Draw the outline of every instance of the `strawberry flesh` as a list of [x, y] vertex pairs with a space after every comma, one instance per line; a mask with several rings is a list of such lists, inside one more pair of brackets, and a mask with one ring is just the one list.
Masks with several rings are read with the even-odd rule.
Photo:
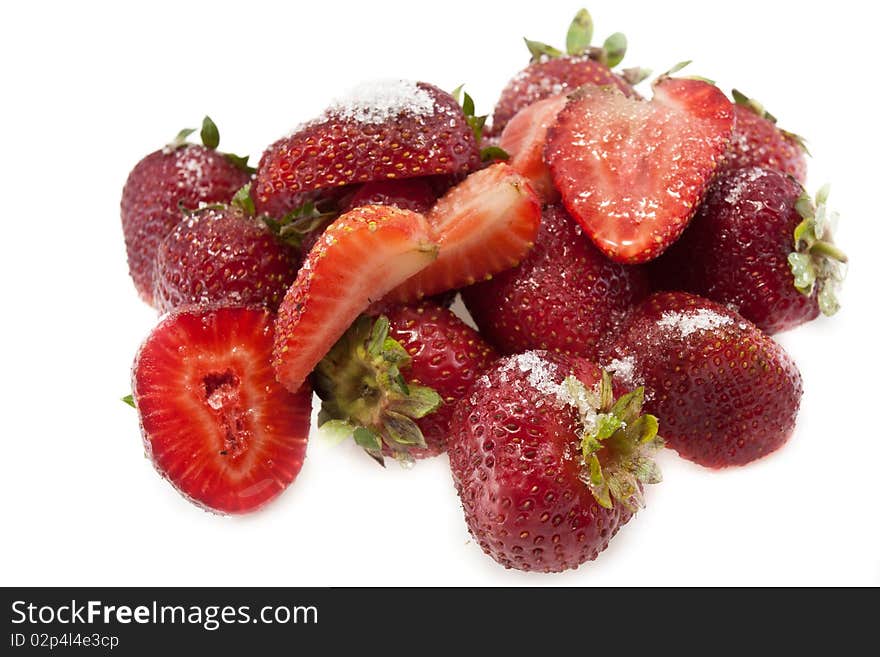
[[439, 255], [435, 261], [392, 291], [387, 299], [403, 303], [468, 285], [518, 264], [532, 246], [540, 224], [540, 202], [527, 180], [506, 163], [498, 163], [472, 174], [437, 201], [428, 215], [428, 221], [440, 247]]
[[312, 370], [357, 317], [372, 303], [431, 263], [436, 258], [437, 246], [432, 242], [428, 225], [423, 215], [391, 206], [361, 206], [339, 217], [325, 231], [311, 250], [296, 279], [281, 303], [277, 320], [273, 363], [279, 381], [292, 391], [296, 391]]
[[296, 478], [304, 460], [310, 424], [311, 392], [307, 387], [293, 395], [276, 382], [270, 363], [274, 316], [265, 309], [229, 308], [186, 309], [167, 316], [152, 332], [139, 351], [133, 370], [133, 397], [140, 416], [145, 447], [157, 470], [191, 501], [207, 509], [222, 513], [243, 513], [257, 509], [275, 498]]
[[628, 96], [638, 96], [632, 87], [619, 76], [615, 74], [606, 66], [588, 56], [564, 56], [556, 58], [543, 57], [518, 73], [504, 89], [494, 111], [491, 134], [500, 134], [510, 120], [519, 112], [533, 103], [552, 96], [565, 95], [584, 85], [613, 86]]
[[555, 96], [537, 102], [523, 109], [509, 121], [500, 136], [499, 147], [509, 154], [508, 164], [527, 178], [544, 203], [554, 203], [558, 198], [559, 194], [553, 184], [549, 168], [544, 161], [544, 152], [548, 129], [554, 124], [559, 113], [567, 105], [567, 99], [563, 96]]
[[698, 80], [665, 78], [655, 85], [653, 101], [647, 102], [627, 98], [614, 90], [585, 86], [571, 97], [569, 104], [559, 113], [557, 125], [550, 129], [545, 154], [556, 186], [566, 207], [602, 252], [615, 261], [629, 264], [645, 262], [659, 256], [685, 229], [702, 197], [728, 145], [733, 125], [732, 105], [714, 85]]

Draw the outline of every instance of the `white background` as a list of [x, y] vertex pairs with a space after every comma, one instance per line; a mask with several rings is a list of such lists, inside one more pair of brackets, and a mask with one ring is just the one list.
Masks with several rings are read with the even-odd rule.
[[664, 453], [665, 482], [649, 491], [648, 508], [625, 527], [598, 561], [560, 576], [528, 575], [502, 569], [469, 540], [444, 456], [405, 471], [395, 466], [382, 471], [350, 444], [332, 448], [314, 436], [301, 475], [292, 487], [265, 511], [242, 519], [212, 516], [186, 503], [143, 459], [135, 412], [118, 400], [129, 390], [129, 367], [137, 347], [157, 319], [137, 298], [127, 273], [118, 206], [122, 184], [136, 161], [209, 112], [221, 128], [221, 148], [258, 157], [262, 148], [359, 80], [392, 76], [427, 80], [448, 90], [465, 81], [481, 109], [489, 112], [504, 83], [528, 61], [522, 35], [560, 45], [577, 3], [404, 2], [190, 3], [2, 3], [2, 109], [2, 322], [0, 494], [3, 528], [0, 546], [0, 583], [7, 585], [428, 585], [723, 585], [880, 584], [880, 530], [875, 479], [880, 461], [876, 411], [877, 156], [875, 24], [864, 2], [799, 3], [739, 0], [732, 9], [705, 2], [589, 2], [599, 40], [619, 29], [631, 39], [626, 63], [664, 70], [682, 59], [696, 60], [689, 72], [713, 78], [727, 91], [733, 84], [765, 103], [786, 128], [807, 136], [813, 151], [809, 187], [833, 180], [832, 202], [844, 217], [837, 239], [853, 258], [842, 313], [780, 337], [800, 365], [806, 390], [796, 435], [781, 452], [749, 467], [715, 474]]

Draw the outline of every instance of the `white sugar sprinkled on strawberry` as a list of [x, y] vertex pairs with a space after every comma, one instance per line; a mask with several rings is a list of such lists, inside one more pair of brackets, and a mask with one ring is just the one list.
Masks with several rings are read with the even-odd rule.
[[668, 311], [663, 313], [661, 319], [657, 322], [658, 326], [676, 330], [682, 337], [686, 337], [698, 331], [706, 331], [733, 324], [733, 319], [724, 316], [704, 308], [695, 311], [679, 312]]
[[437, 109], [433, 97], [413, 81], [390, 79], [364, 82], [351, 89], [346, 96], [334, 100], [324, 115], [351, 120], [366, 124], [381, 124], [402, 114], [417, 117], [433, 116]]

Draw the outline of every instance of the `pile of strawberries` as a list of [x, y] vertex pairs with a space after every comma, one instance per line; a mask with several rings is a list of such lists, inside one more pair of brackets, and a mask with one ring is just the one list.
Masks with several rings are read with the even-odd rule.
[[[642, 504], [645, 487], [662, 479], [652, 455], [665, 445], [708, 469], [745, 465], [783, 446], [794, 430], [803, 387], [796, 364], [769, 335], [835, 312], [846, 256], [834, 245], [825, 189], [813, 200], [805, 193], [806, 153], [801, 139], [780, 129], [763, 107], [736, 91], [731, 102], [711, 81], [667, 73], [654, 78], [650, 100], [634, 88], [649, 74], [640, 68], [615, 71], [627, 47], [624, 35], [614, 34], [600, 47], [592, 46], [592, 20], [583, 9], [569, 28], [566, 52], [529, 40], [532, 62], [507, 85], [489, 124], [460, 89], [450, 94], [426, 83], [395, 80], [366, 83], [267, 148], [255, 170], [242, 158], [218, 151], [218, 128], [206, 117], [199, 145], [187, 142], [190, 130], [135, 165], [122, 194], [122, 220], [132, 278], [143, 300], [166, 313], [140, 348], [134, 364], [131, 402], [139, 412], [146, 451], [160, 473], [191, 501], [214, 512], [243, 514], [265, 505], [295, 480], [307, 452], [313, 392], [322, 400], [318, 423], [327, 434], [352, 439], [380, 464], [391, 457], [405, 464], [446, 451], [468, 525], [482, 549], [505, 567], [558, 572], [595, 558]], [[449, 307], [458, 293], [480, 332], [465, 324]]]

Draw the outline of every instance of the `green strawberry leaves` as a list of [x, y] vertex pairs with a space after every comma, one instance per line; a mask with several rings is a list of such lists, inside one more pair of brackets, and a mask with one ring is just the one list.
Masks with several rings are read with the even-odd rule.
[[615, 502], [619, 502], [632, 512], [645, 505], [642, 493], [643, 485], [658, 483], [662, 480], [662, 475], [652, 456], [664, 446], [664, 441], [658, 434], [658, 420], [653, 415], [643, 414], [644, 388], [640, 387], [615, 400], [613, 394], [612, 377], [603, 369], [601, 381], [595, 389], [588, 389], [575, 376], [568, 376], [561, 384], [562, 396], [575, 401], [583, 431], [581, 442], [581, 453], [583, 464], [581, 479], [590, 490], [599, 504], [606, 508], [612, 508]]
[[848, 259], [845, 253], [833, 243], [833, 229], [838, 219], [837, 213], [827, 210], [827, 201], [830, 189], [827, 184], [818, 191], [814, 201], [804, 192], [795, 203], [795, 208], [802, 220], [796, 227], [793, 234], [794, 242], [794, 251], [787, 256], [795, 288], [804, 295], [811, 296], [817, 291], [817, 301], [821, 312], [828, 317], [838, 312], [840, 306], [837, 296], [845, 276]]
[[564, 52], [546, 43], [525, 38], [524, 41], [534, 63], [544, 58], [560, 58], [566, 56], [577, 57], [586, 56], [601, 63], [609, 68], [619, 65], [624, 58], [627, 48], [627, 40], [624, 34], [617, 32], [612, 34], [606, 39], [601, 47], [595, 47], [591, 45], [594, 34], [594, 22], [589, 12], [582, 8], [576, 14], [569, 26], [566, 35], [566, 48]]
[[121, 398], [121, 401], [133, 408], [136, 408], [136, 405], [134, 401], [132, 393]]
[[[200, 131], [200, 138], [204, 146], [211, 150], [216, 150], [220, 142], [220, 134], [217, 125], [207, 114], [203, 119]], [[193, 128], [186, 128], [178, 132], [174, 139], [163, 147], [162, 152], [167, 155], [189, 143], [188, 138], [197, 130]], [[223, 153], [227, 160], [241, 170], [247, 173], [254, 173], [256, 169], [248, 165], [249, 156], [241, 156], [230, 153]]]
[[374, 319], [363, 315], [349, 329], [317, 366], [313, 377], [315, 390], [323, 402], [317, 421], [323, 432], [325, 425], [336, 438], [350, 436], [377, 462], [384, 465], [383, 451], [387, 448], [403, 464], [411, 464], [413, 460], [408, 450], [428, 446], [416, 421], [435, 411], [443, 403], [441, 397], [430, 387], [407, 383], [404, 373], [411, 363], [411, 356], [401, 344], [389, 336], [390, 324], [385, 315]]
[[264, 216], [263, 220], [274, 234], [282, 241], [300, 250], [305, 237], [315, 232], [319, 232], [340, 215], [333, 201], [319, 198], [307, 201], [295, 208], [279, 219]]

